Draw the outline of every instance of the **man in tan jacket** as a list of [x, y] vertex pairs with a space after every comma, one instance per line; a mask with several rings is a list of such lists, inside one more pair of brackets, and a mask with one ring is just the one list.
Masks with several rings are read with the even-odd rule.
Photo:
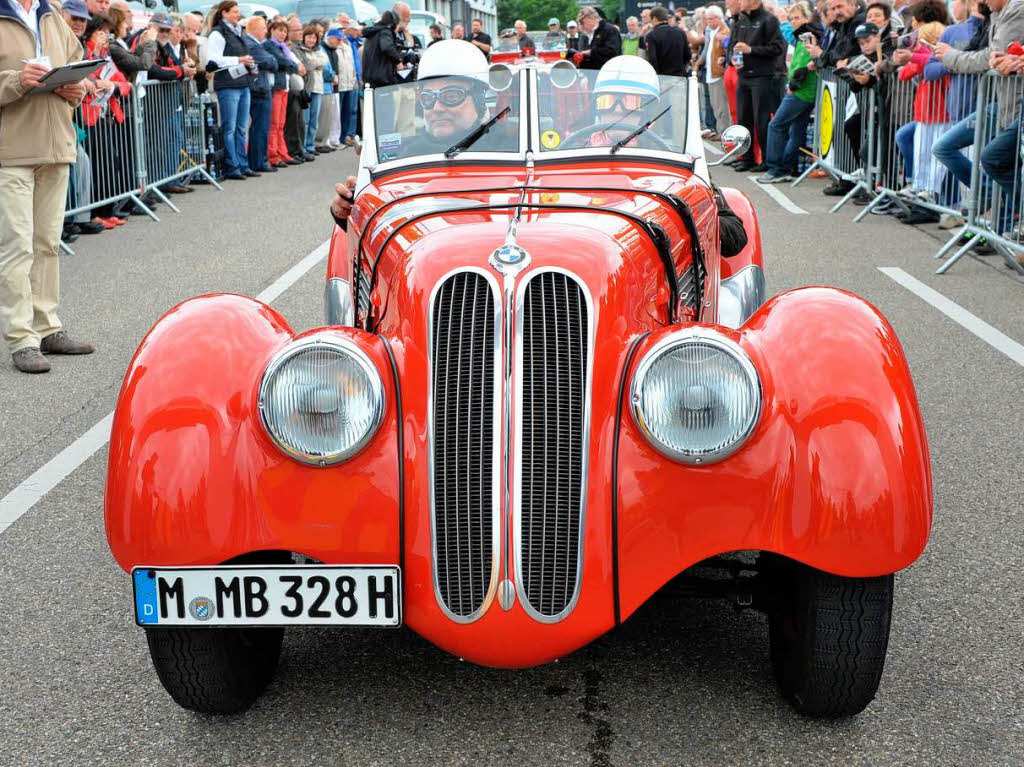
[[76, 133], [72, 125], [72, 108], [80, 103], [86, 90], [82, 84], [65, 85], [50, 93], [28, 94], [49, 70], [81, 59], [84, 51], [64, 19], [44, 0], [0, 0], [0, 328], [18, 370], [29, 373], [49, 372], [50, 364], [43, 354], [89, 354], [93, 346], [70, 339], [64, 331], [56, 313], [59, 302], [58, 248], [65, 208], [70, 164], [76, 161]]

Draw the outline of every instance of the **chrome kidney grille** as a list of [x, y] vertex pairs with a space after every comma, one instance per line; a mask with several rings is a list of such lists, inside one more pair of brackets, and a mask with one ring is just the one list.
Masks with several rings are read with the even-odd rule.
[[532, 275], [521, 297], [520, 319], [521, 355], [519, 422], [520, 477], [516, 527], [518, 531], [518, 587], [527, 611], [540, 620], [558, 620], [572, 609], [580, 584], [581, 556], [589, 424], [590, 312], [584, 290], [574, 278], [562, 272], [544, 271]]
[[493, 591], [497, 573], [498, 506], [495, 439], [497, 433], [496, 370], [499, 348], [500, 311], [494, 289], [482, 273], [465, 271], [450, 276], [435, 289], [431, 313], [432, 517], [434, 541], [434, 572], [436, 593], [442, 606], [453, 620], [470, 621], [478, 617]]

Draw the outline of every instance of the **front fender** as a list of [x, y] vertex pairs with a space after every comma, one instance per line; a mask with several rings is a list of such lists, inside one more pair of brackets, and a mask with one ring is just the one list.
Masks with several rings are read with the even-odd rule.
[[[832, 288], [803, 288], [770, 299], [739, 331], [713, 326], [744, 349], [760, 373], [765, 401], [761, 419], [747, 443], [731, 457], [708, 466], [688, 466], [666, 459], [650, 445], [635, 424], [627, 404], [620, 423], [619, 491], [620, 591], [623, 617], [636, 609], [646, 598], [680, 571], [708, 557], [730, 551], [750, 549], [774, 552], [842, 576], [875, 576], [894, 572], [911, 564], [925, 548], [932, 520], [932, 485], [928, 444], [910, 372], [896, 334], [878, 310], [856, 296]], [[652, 333], [637, 351], [629, 380], [647, 350], [675, 328]]]
[[257, 391], [264, 368], [271, 357], [295, 337], [281, 314], [254, 299], [233, 295], [215, 295], [188, 300], [168, 312], [145, 337], [127, 372], [115, 411], [110, 446], [104, 519], [110, 548], [120, 566], [217, 564], [249, 551], [275, 549], [298, 551], [326, 562], [361, 564], [399, 563], [399, 526], [396, 398], [388, 355], [380, 339], [347, 327], [316, 331], [345, 336], [357, 343], [377, 366], [385, 386], [386, 409], [383, 423], [366, 447], [353, 458], [327, 469], [301, 465], [282, 454], [264, 433], [257, 409]]

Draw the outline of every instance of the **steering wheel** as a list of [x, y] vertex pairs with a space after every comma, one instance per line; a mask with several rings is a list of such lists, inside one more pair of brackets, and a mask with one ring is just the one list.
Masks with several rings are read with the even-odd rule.
[[[576, 131], [559, 144], [559, 149], [574, 149], [586, 147], [588, 139], [595, 133], [602, 131], [613, 130], [621, 131], [625, 125], [627, 134], [640, 126], [629, 126], [619, 122], [603, 122], [593, 124]], [[643, 148], [653, 148], [668, 151], [675, 151], [664, 139], [648, 129], [637, 137], [638, 144], [648, 138], [653, 147], [649, 146]], [[573, 142], [578, 142], [578, 146], [572, 146]]]

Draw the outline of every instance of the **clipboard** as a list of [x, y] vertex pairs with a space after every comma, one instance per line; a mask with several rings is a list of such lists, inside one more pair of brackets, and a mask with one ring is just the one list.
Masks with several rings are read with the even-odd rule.
[[77, 62], [53, 69], [41, 77], [39, 86], [26, 91], [26, 95], [31, 95], [51, 92], [62, 85], [77, 83], [84, 79], [106, 63], [106, 59], [97, 59]]

